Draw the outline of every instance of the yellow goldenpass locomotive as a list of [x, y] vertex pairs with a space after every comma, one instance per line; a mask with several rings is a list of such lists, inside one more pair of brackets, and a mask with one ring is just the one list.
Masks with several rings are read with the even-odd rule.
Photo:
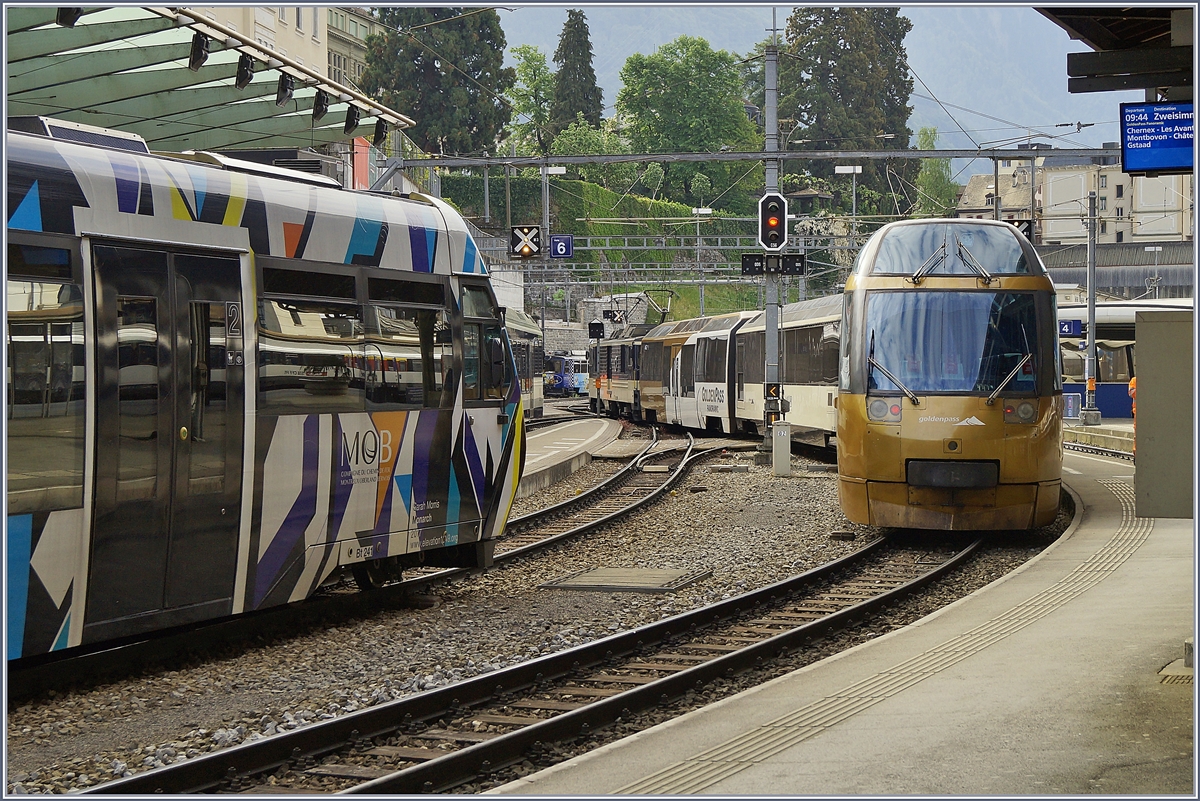
[[1032, 245], [1009, 223], [969, 219], [899, 221], [883, 227], [864, 246], [846, 286], [841, 336], [837, 422], [839, 497], [844, 514], [854, 522], [881, 526], [935, 529], [1026, 529], [1051, 523], [1059, 506], [1062, 459], [1062, 397], [1054, 288]]

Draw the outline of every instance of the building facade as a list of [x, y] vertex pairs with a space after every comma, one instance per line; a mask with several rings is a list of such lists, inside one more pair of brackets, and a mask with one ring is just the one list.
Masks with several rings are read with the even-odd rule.
[[238, 33], [252, 37], [256, 42], [277, 52], [316, 72], [323, 72], [327, 59], [328, 40], [325, 9], [311, 6], [247, 7], [198, 7], [198, 11], [208, 18], [225, 25]]
[[956, 216], [983, 219], [996, 219], [995, 204], [998, 195], [1000, 202], [999, 219], [1015, 222], [1033, 219], [1035, 243], [1068, 245], [1087, 242], [1088, 192], [1097, 192], [1097, 242], [1107, 244], [1193, 240], [1195, 227], [1194, 198], [1194, 175], [1146, 177], [1123, 173], [1116, 157], [1072, 158], [1053, 156], [1053, 151], [1045, 150], [1030, 159], [1001, 161], [997, 174], [972, 175], [960, 199]]

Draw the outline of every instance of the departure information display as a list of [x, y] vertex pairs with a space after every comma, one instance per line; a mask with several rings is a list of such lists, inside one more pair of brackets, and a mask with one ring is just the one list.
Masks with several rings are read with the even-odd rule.
[[1191, 172], [1194, 164], [1193, 155], [1194, 129], [1193, 104], [1189, 103], [1125, 103], [1120, 106], [1121, 119], [1122, 171], [1131, 174], [1174, 174]]

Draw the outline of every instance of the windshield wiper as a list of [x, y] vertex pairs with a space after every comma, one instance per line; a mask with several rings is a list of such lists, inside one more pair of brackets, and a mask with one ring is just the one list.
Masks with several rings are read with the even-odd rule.
[[990, 284], [993, 279], [992, 275], [980, 264], [961, 241], [955, 236], [956, 243], [958, 254], [967, 265], [982, 278], [985, 284]]
[[895, 385], [906, 395], [915, 406], [919, 406], [919, 400], [916, 395], [903, 384], [903, 383], [871, 356], [868, 356], [868, 361], [870, 365], [878, 369]]
[[1033, 353], [1027, 353], [1017, 365], [996, 388], [990, 395], [986, 402], [988, 406], [993, 405], [996, 398], [1001, 391], [1032, 358]]
[[946, 245], [944, 240], [938, 247], [920, 266], [913, 274], [911, 279], [914, 284], [918, 283], [944, 260], [946, 255]]

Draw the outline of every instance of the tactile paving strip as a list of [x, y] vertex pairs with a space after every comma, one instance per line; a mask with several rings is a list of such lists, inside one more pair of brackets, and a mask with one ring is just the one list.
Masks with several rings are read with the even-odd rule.
[[783, 716], [695, 756], [617, 790], [618, 794], [667, 795], [698, 793], [752, 765], [761, 762], [954, 665], [1040, 619], [1100, 582], [1127, 560], [1146, 539], [1153, 527], [1153, 519], [1134, 517], [1134, 488], [1121, 480], [1099, 480], [1121, 501], [1123, 519], [1109, 542], [1057, 583], [978, 627], [825, 698]]

